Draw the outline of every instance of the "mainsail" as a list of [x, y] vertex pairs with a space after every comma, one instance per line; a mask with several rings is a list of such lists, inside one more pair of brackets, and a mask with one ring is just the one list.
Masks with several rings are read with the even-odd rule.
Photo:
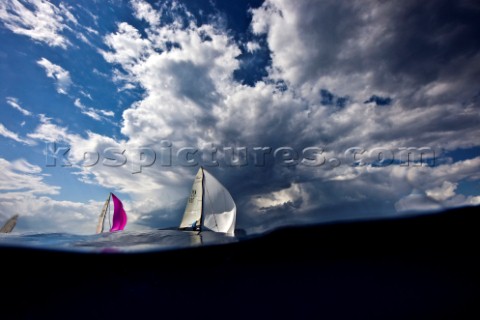
[[205, 230], [230, 234], [234, 234], [236, 218], [236, 206], [234, 201], [227, 189], [214, 177], [210, 173], [204, 169], [200, 168], [195, 178], [190, 196], [180, 225], [180, 229]]
[[106, 214], [109, 207], [110, 200], [111, 196], [111, 193], [109, 193], [109, 194], [106, 201], [105, 202], [101, 212], [97, 226], [96, 233], [98, 234], [103, 232], [104, 230], [104, 223]]
[[202, 210], [203, 188], [203, 171], [201, 168], [197, 173], [194, 180], [192, 188], [180, 226], [181, 229], [186, 228], [191, 228], [195, 229], [200, 227]]
[[0, 228], [0, 233], [9, 233], [13, 230], [16, 225], [17, 220], [18, 218], [18, 214], [17, 214], [13, 216]]
[[111, 229], [110, 227], [110, 232], [119, 231], [123, 230], [127, 222], [127, 216], [122, 203], [113, 193], [110, 193], [102, 209], [97, 226], [96, 233], [102, 233], [104, 230], [104, 226], [106, 214], [110, 206], [110, 199], [113, 199], [114, 210]]

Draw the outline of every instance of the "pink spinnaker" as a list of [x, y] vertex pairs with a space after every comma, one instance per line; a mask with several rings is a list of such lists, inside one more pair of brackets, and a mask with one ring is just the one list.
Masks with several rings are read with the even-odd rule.
[[112, 225], [110, 232], [119, 231], [123, 230], [127, 222], [127, 216], [125, 210], [124, 210], [122, 202], [112, 193], [112, 197], [114, 205], [114, 209]]

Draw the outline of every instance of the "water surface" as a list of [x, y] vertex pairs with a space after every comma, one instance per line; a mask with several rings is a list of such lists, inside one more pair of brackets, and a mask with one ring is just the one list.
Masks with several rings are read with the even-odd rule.
[[220, 233], [210, 232], [203, 232], [201, 233], [189, 231], [167, 230], [151, 230], [149, 231], [124, 231], [111, 233], [107, 232], [99, 234], [89, 235], [78, 235], [66, 233], [47, 233], [9, 234], [0, 234], [0, 247], [19, 247], [39, 249], [70, 251], [106, 253], [127, 252], [138, 252], [168, 250], [207, 245], [211, 245], [229, 243], [238, 241], [239, 240], [235, 237]]

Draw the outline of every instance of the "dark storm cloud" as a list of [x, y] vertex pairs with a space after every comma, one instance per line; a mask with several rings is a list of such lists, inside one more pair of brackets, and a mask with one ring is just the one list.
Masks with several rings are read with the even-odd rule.
[[[278, 10], [284, 15], [291, 15], [291, 23], [295, 24], [296, 32], [291, 34], [275, 30], [275, 21], [262, 31], [268, 29], [270, 42], [273, 46], [274, 66], [283, 69], [283, 74], [289, 81], [299, 84], [316, 81], [322, 77], [330, 77], [363, 75], [370, 73], [369, 86], [399, 97], [407, 103], [425, 104], [433, 100], [444, 103], [470, 100], [479, 90], [476, 85], [480, 72], [480, 8], [475, 1], [426, 0], [428, 1], [365, 1], [350, 2], [328, 1], [304, 1], [293, 4], [283, 1], [270, 1], [271, 12]], [[295, 36], [294, 43], [299, 45], [296, 59], [291, 59], [290, 51], [285, 48], [288, 36]], [[267, 16], [259, 14], [257, 22], [261, 27], [260, 18]], [[429, 97], [424, 96], [430, 88]], [[327, 88], [335, 91], [340, 88]]]
[[[458, 75], [450, 67], [460, 59], [467, 61], [473, 58], [479, 53], [480, 37], [480, 22], [478, 18], [479, 9], [468, 5], [475, 1], [466, 1], [432, 0], [430, 1], [398, 1], [392, 3], [386, 12], [389, 23], [383, 37], [379, 38], [378, 47], [373, 48], [373, 60], [379, 59], [390, 74], [399, 74], [420, 84], [436, 80], [442, 75], [442, 71], [447, 67], [452, 76]], [[377, 5], [383, 5], [380, 1]]]

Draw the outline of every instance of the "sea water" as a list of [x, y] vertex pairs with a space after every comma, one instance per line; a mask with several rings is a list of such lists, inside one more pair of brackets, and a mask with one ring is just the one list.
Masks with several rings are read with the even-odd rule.
[[210, 232], [200, 232], [171, 230], [150, 230], [148, 231], [133, 231], [107, 232], [99, 234], [87, 235], [78, 235], [66, 233], [50, 233], [0, 234], [0, 247], [16, 247], [38, 249], [70, 251], [108, 253], [135, 252], [142, 252], [168, 250], [209, 245], [223, 244], [239, 241], [236, 237], [220, 233]]

